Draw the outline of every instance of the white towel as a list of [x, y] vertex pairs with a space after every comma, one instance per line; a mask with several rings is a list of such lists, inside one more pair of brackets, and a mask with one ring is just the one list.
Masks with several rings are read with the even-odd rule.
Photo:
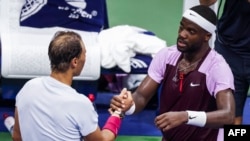
[[[19, 22], [20, 10], [25, 0], [0, 0], [0, 22], [1, 20], [0, 28], [0, 32], [2, 47], [2, 68], [1, 72], [3, 77], [10, 78], [31, 78], [39, 76], [46, 76], [50, 74], [50, 65], [47, 52], [48, 50], [49, 43], [53, 36], [56, 31], [61, 30], [71, 30], [73, 29], [60, 28], [56, 27], [48, 28], [40, 28], [23, 27], [19, 26]], [[100, 49], [97, 45], [97, 40], [98, 32], [86, 32], [78, 30], [73, 30], [81, 35], [86, 47], [87, 52], [86, 56], [86, 62], [82, 71], [80, 75], [73, 79], [80, 80], [97, 80], [100, 76]]]
[[117, 65], [119, 67], [124, 71], [128, 73], [131, 71], [130, 61], [131, 57], [133, 57], [138, 53], [145, 54], [153, 56], [162, 48], [167, 46], [166, 41], [165, 41], [154, 35], [144, 34], [147, 30], [139, 27], [127, 25], [120, 25], [107, 29], [106, 29], [100, 32], [98, 36], [98, 43], [101, 49], [101, 66], [108, 69], [113, 67]]

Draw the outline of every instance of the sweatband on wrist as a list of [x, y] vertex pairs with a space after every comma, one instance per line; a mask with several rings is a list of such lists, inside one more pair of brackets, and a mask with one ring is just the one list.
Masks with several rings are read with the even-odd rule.
[[198, 111], [200, 112], [196, 111], [188, 111], [187, 109], [188, 117], [188, 122], [185, 124], [192, 125], [200, 127], [204, 127], [206, 123], [207, 117], [205, 112], [203, 111]]
[[135, 111], [135, 103], [133, 103], [133, 104], [128, 111], [125, 112], [125, 115], [132, 115]]
[[216, 26], [203, 17], [199, 15], [199, 14], [194, 11], [189, 9], [190, 10], [186, 10], [183, 15], [183, 17], [184, 17], [198, 25], [205, 30], [211, 33], [211, 34], [215, 32]]
[[114, 132], [115, 137], [116, 135], [117, 137], [118, 131], [120, 128], [121, 123], [121, 119], [118, 117], [114, 116], [110, 116], [104, 126], [103, 129], [105, 129], [110, 130], [113, 134]]

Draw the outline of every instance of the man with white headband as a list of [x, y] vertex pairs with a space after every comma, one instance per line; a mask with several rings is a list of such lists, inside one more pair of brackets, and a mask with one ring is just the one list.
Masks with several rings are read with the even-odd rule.
[[139, 87], [133, 92], [132, 97], [128, 98], [116, 95], [112, 98], [110, 107], [114, 110], [121, 109], [128, 115], [141, 111], [155, 94], [159, 94], [159, 106], [155, 120], [155, 124], [161, 131], [163, 136], [162, 141], [217, 141], [223, 141], [223, 126], [226, 124], [232, 124], [234, 119], [235, 105], [233, 95], [234, 88], [233, 79], [233, 75], [228, 65], [222, 56], [212, 49], [209, 45], [209, 41], [213, 32], [215, 31], [216, 19], [216, 15], [213, 10], [208, 7], [199, 5], [185, 11], [181, 20], [177, 40], [177, 44], [170, 47], [163, 48], [153, 59], [148, 70], [148, 74]]

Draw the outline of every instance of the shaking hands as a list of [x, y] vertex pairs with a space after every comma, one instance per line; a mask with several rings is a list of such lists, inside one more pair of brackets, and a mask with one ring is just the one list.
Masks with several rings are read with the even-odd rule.
[[109, 111], [118, 111], [124, 113], [130, 109], [130, 108], [134, 103], [133, 98], [131, 92], [132, 91], [129, 91], [125, 88], [124, 87], [119, 95], [114, 95], [111, 100], [110, 103], [110, 108], [111, 110]]

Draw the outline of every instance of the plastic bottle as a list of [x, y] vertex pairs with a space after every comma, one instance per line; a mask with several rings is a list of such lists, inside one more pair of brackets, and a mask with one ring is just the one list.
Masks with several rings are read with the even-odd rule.
[[95, 95], [91, 93], [87, 95], [89, 96], [88, 97], [93, 104], [93, 105], [96, 111], [96, 106], [94, 100], [95, 102]]
[[9, 116], [9, 115], [5, 113], [4, 115], [3, 113], [4, 123], [5, 126], [11, 134], [11, 136], [13, 132], [13, 128], [14, 126], [15, 120], [13, 116]]

